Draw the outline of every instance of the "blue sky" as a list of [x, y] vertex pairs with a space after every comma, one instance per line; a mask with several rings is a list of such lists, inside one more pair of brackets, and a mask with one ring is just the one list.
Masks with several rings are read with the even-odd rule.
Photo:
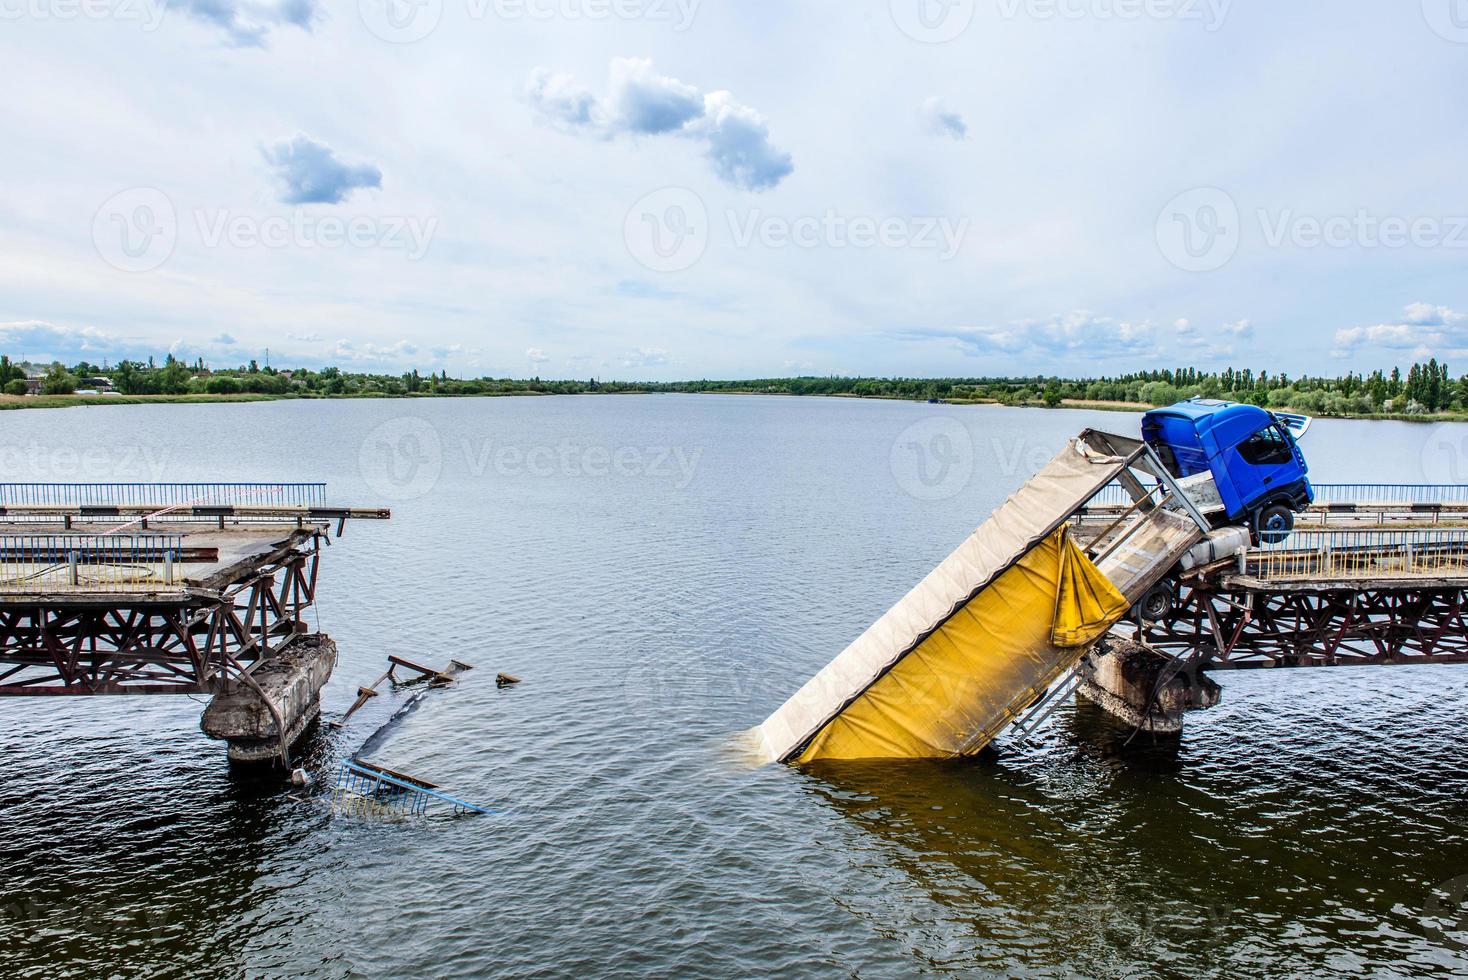
[[169, 350], [223, 365], [265, 356], [278, 363], [489, 374], [653, 379], [811, 374], [1092, 374], [1187, 364], [1323, 373], [1405, 364], [1431, 353], [1468, 372], [1468, 99], [1468, 0], [1244, 2], [1192, 0], [0, 0], [0, 49], [8, 84], [0, 118], [0, 349], [17, 357], [105, 360]]

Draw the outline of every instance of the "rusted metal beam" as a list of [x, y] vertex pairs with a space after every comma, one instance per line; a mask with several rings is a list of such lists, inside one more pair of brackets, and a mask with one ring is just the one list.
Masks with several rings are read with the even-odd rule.
[[1231, 580], [1185, 587], [1175, 608], [1164, 621], [1145, 624], [1141, 635], [1148, 644], [1180, 656], [1204, 649], [1215, 654], [1207, 669], [1239, 669], [1265, 667], [1438, 663], [1468, 663], [1468, 624], [1464, 615], [1465, 588], [1424, 587], [1399, 581], [1390, 588], [1283, 590]]
[[0, 601], [0, 697], [123, 694], [212, 694], [249, 681], [247, 674], [302, 631], [304, 613], [314, 604], [317, 551], [314, 532], [306, 530], [266, 556], [241, 563], [217, 590], [191, 588], [167, 603], [123, 593], [84, 601]]

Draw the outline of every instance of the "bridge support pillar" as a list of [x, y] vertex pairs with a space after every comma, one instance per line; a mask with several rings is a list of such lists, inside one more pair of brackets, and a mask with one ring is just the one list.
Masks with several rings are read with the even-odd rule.
[[320, 716], [320, 694], [337, 662], [336, 643], [326, 634], [303, 634], [251, 672], [258, 688], [238, 683], [232, 692], [216, 695], [205, 709], [200, 726], [207, 736], [229, 742], [228, 756], [232, 762], [247, 763], [283, 761], [283, 748], [294, 744]]
[[1222, 696], [1219, 685], [1203, 674], [1188, 670], [1178, 671], [1175, 662], [1131, 640], [1106, 636], [1089, 656], [1094, 670], [1077, 690], [1077, 695], [1123, 723], [1151, 733], [1176, 735], [1181, 733], [1184, 712], [1215, 706]]

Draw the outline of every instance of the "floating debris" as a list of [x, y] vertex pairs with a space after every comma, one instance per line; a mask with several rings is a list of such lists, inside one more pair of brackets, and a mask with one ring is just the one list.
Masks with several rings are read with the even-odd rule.
[[[389, 668], [370, 685], [358, 688], [358, 698], [340, 719], [331, 723], [333, 728], [342, 728], [353, 714], [381, 692], [376, 689], [390, 679], [395, 683], [412, 684], [429, 678], [431, 687], [441, 687], [452, 683], [458, 673], [473, 669], [472, 665], [453, 659], [442, 671], [418, 664], [400, 657], [389, 655]], [[396, 670], [400, 667], [413, 671], [420, 675], [407, 681], [398, 682]]]

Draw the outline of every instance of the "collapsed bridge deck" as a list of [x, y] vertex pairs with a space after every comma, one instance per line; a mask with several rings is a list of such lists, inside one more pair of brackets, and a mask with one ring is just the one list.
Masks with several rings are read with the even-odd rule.
[[194, 484], [0, 484], [0, 696], [143, 694], [221, 694], [252, 683], [252, 674], [308, 629], [304, 616], [315, 601], [321, 546], [350, 519], [388, 519], [388, 510], [327, 507], [321, 484]]

